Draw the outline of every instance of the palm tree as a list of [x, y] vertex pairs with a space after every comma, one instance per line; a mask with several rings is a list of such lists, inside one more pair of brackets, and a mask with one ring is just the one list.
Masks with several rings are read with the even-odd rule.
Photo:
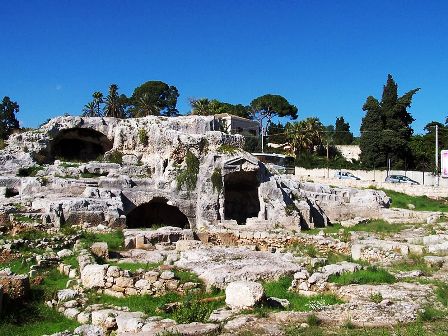
[[118, 87], [115, 83], [109, 86], [109, 91], [108, 95], [105, 100], [104, 115], [107, 117], [123, 118], [124, 112], [124, 108], [122, 102], [118, 93]]
[[209, 107], [210, 103], [209, 99], [205, 98], [198, 99], [190, 98], [190, 104], [192, 108], [192, 112], [191, 113], [195, 115], [208, 115], [209, 113]]
[[94, 101], [87, 103], [84, 107], [82, 111], [83, 111], [82, 117], [95, 117], [97, 112], [96, 111], [96, 106]]
[[101, 116], [101, 105], [104, 101], [103, 100], [103, 95], [101, 92], [97, 91], [92, 94], [93, 100], [94, 106], [95, 104], [96, 112], [96, 116]]
[[288, 140], [292, 148], [292, 150], [298, 157], [305, 151], [312, 153], [314, 150], [314, 148], [322, 143], [322, 136], [324, 129], [321, 123], [318, 118], [308, 118], [299, 122], [289, 123], [286, 124], [286, 131]]
[[148, 93], [144, 93], [142, 96], [138, 97], [137, 101], [135, 103], [135, 107], [133, 112], [135, 117], [142, 117], [150, 115], [154, 115], [159, 116], [160, 114], [160, 107], [153, 101], [151, 97]]

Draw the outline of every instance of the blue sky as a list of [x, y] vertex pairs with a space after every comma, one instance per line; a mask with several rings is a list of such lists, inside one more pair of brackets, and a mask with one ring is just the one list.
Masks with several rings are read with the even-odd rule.
[[149, 80], [161, 80], [177, 87], [180, 93], [178, 108], [183, 114], [189, 110], [188, 97], [209, 97], [232, 103], [249, 104], [253, 98], [267, 93], [280, 94], [299, 107], [299, 119], [317, 115], [324, 124], [334, 123], [337, 116], [344, 116], [357, 134], [363, 116], [362, 105], [368, 95], [380, 97], [388, 72], [393, 75], [399, 86], [400, 94], [420, 86], [410, 111], [416, 120], [412, 126], [419, 134], [426, 123], [435, 120], [443, 122], [448, 114], [448, 103], [445, 97], [448, 92], [448, 1], [379, 0], [275, 1], [252, 0], [202, 1], [197, 0], [145, 1], [132, 0], [76, 1], [59, 0], [13, 1], [1, 0], [0, 23], [0, 96], [8, 95], [20, 104], [19, 119], [23, 126], [34, 127], [48, 118], [67, 113], [77, 116], [96, 90], [105, 92], [111, 83], [117, 83], [121, 92], [130, 95], [135, 87]]

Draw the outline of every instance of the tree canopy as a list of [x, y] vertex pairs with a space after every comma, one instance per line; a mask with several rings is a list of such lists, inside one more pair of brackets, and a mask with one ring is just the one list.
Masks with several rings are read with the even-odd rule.
[[298, 118], [298, 111], [297, 107], [291, 104], [283, 97], [279, 95], [267, 94], [254, 99], [251, 103], [250, 106], [252, 110], [253, 117], [261, 122], [266, 119], [268, 124], [270, 123], [273, 117], [289, 117], [294, 120]]
[[398, 86], [389, 73], [386, 85], [383, 87], [383, 93], [381, 101], [369, 95], [362, 109], [367, 112], [362, 120], [361, 129], [360, 147], [361, 149], [361, 160], [363, 164], [368, 167], [387, 167], [387, 159], [391, 159], [394, 167], [399, 168], [405, 167], [412, 159], [409, 143], [413, 132], [411, 124], [414, 120], [407, 110], [410, 106], [414, 95], [419, 89], [414, 89], [406, 93], [400, 97], [398, 95]]
[[336, 145], [348, 145], [352, 143], [353, 141], [353, 133], [350, 132], [350, 126], [348, 122], [345, 122], [344, 118], [342, 116], [337, 118], [336, 119], [334, 131], [333, 142]]
[[211, 100], [207, 98], [202, 98], [198, 99], [190, 98], [190, 104], [192, 108], [191, 113], [195, 115], [214, 115], [223, 113], [227, 113], [233, 115], [239, 116], [245, 118], [250, 118], [249, 108], [240, 104], [233, 105], [233, 104], [222, 102], [216, 99]]
[[171, 86], [161, 81], [148, 81], [136, 88], [133, 93], [131, 99], [131, 105], [132, 103], [131, 112], [133, 117], [141, 117], [149, 115], [154, 115], [175, 116], [179, 114], [179, 112], [176, 108], [177, 102], [179, 95], [177, 88], [175, 86]]
[[19, 122], [16, 118], [15, 114], [19, 112], [19, 105], [15, 102], [11, 101], [9, 97], [5, 96], [0, 104], [0, 139], [5, 140], [15, 129], [19, 129]]

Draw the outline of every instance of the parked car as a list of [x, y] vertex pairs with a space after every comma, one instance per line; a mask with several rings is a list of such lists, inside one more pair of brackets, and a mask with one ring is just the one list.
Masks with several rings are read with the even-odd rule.
[[361, 178], [357, 177], [350, 172], [346, 171], [340, 171], [335, 173], [335, 178], [340, 179], [346, 179], [361, 180], [359, 179]]
[[386, 177], [385, 182], [394, 183], [405, 183], [413, 185], [419, 185], [420, 183], [409, 178], [409, 177], [402, 175], [390, 175]]

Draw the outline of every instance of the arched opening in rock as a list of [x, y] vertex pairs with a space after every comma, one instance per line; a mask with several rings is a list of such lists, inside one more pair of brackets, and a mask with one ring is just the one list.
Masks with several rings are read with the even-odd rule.
[[183, 228], [189, 228], [189, 223], [188, 218], [175, 206], [167, 204], [167, 200], [163, 198], [155, 198], [149, 202], [141, 204], [131, 211], [126, 217], [127, 228], [147, 228], [165, 226], [171, 226]]
[[113, 143], [102, 133], [92, 129], [76, 128], [72, 128], [70, 129], [62, 130], [53, 140], [50, 146], [50, 155], [52, 159], [60, 159], [70, 161], [80, 161], [85, 162], [95, 160], [113, 147]]
[[257, 217], [260, 210], [260, 205], [258, 195], [259, 182], [257, 176], [257, 172], [246, 172], [242, 171], [225, 175], [224, 180], [224, 215], [225, 219], [231, 219], [235, 220], [240, 224], [245, 224], [247, 219], [253, 217]]

